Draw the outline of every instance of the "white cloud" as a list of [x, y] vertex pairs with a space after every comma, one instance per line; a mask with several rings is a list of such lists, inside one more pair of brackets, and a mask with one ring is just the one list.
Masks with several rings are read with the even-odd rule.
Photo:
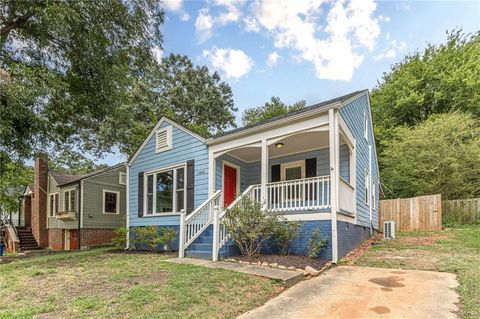
[[244, 29], [248, 32], [258, 32], [260, 31], [260, 27], [255, 19], [251, 18], [244, 18], [243, 21], [245, 25]]
[[[365, 48], [371, 52], [380, 33], [378, 22], [373, 16], [377, 4], [371, 0], [353, 0], [347, 3], [340, 0], [331, 5], [326, 16], [326, 26], [322, 29], [318, 23], [325, 9], [322, 5], [330, 5], [330, 0], [315, 0], [295, 1], [281, 0], [277, 1], [259, 0], [253, 6], [253, 19], [273, 34], [275, 48], [290, 48], [296, 52], [292, 54], [301, 60], [311, 62], [315, 68], [315, 75], [321, 79], [344, 80], [348, 81], [352, 78], [354, 70], [362, 63], [364, 57], [358, 50]], [[321, 30], [323, 37], [318, 36]]]
[[215, 18], [215, 22], [217, 22], [222, 25], [228, 24], [229, 23], [238, 21], [242, 14], [241, 10], [239, 6], [243, 4], [243, 2], [241, 1], [225, 0], [215, 0], [215, 4], [218, 6], [222, 6], [226, 8], [228, 12], [222, 13]]
[[182, 14], [181, 12], [180, 19], [180, 20], [185, 22], [189, 20], [190, 19], [190, 15], [188, 13], [184, 12]]
[[204, 50], [202, 56], [207, 59], [210, 63], [215, 69], [223, 71], [227, 78], [239, 78], [247, 74], [251, 69], [253, 65], [253, 60], [246, 54], [242, 50], [238, 50], [229, 48], [218, 48], [214, 47], [210, 50]]
[[199, 37], [199, 40], [202, 42], [206, 40], [212, 35], [213, 19], [211, 15], [209, 14], [209, 10], [205, 8], [204, 8], [200, 10], [195, 22], [195, 25], [196, 31]]
[[400, 42], [395, 41], [397, 40], [388, 41], [390, 38], [390, 33], [387, 33], [386, 38], [388, 42], [388, 47], [380, 51], [380, 53], [374, 56], [374, 60], [392, 59], [396, 57], [397, 56], [397, 52], [402, 51], [406, 49], [406, 43], [402, 41]]
[[276, 51], [271, 53], [270, 53], [267, 58], [267, 60], [266, 62], [269, 67], [272, 67], [277, 64], [278, 60], [280, 57]]
[[388, 16], [385, 16], [381, 15], [377, 18], [381, 21], [388, 22], [392, 19]]
[[181, 9], [183, 0], [162, 0], [162, 3], [165, 9], [171, 11], [177, 11]]

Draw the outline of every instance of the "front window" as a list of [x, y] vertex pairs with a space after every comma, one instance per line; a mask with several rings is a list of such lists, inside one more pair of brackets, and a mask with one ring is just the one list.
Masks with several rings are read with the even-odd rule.
[[176, 213], [185, 208], [186, 198], [186, 185], [185, 166], [152, 173], [145, 175], [146, 182], [145, 203], [145, 215], [150, 215], [166, 213]]
[[104, 199], [104, 203], [103, 205], [104, 209], [104, 213], [111, 214], [118, 214], [119, 212], [119, 199], [120, 195], [119, 192], [115, 191], [110, 191], [104, 190], [103, 195]]
[[64, 210], [67, 211], [76, 211], [76, 191], [75, 189], [71, 189], [64, 192]]
[[49, 199], [49, 216], [51, 217], [55, 216], [58, 211], [58, 201], [59, 203], [58, 197], [58, 193], [53, 193], [55, 194], [50, 194]]

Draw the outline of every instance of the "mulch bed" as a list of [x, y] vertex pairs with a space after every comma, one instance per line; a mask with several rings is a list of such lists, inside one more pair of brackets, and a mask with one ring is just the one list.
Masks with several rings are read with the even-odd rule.
[[245, 256], [239, 256], [233, 257], [235, 260], [247, 262], [256, 263], [260, 261], [261, 263], [266, 262], [270, 264], [275, 263], [288, 267], [294, 267], [299, 269], [303, 269], [307, 266], [313, 267], [313, 268], [318, 270], [322, 268], [328, 261], [323, 259], [317, 258], [310, 258], [305, 256], [293, 255], [281, 255], [268, 254], [264, 255], [256, 255], [251, 257]]

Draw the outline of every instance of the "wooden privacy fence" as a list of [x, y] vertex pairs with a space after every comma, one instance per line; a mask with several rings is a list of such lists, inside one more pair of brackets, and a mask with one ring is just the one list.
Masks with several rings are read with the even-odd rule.
[[443, 201], [443, 220], [445, 224], [457, 223], [460, 224], [472, 224], [476, 222], [480, 222], [480, 198], [476, 198], [472, 199], [467, 199], [449, 200]]
[[441, 194], [422, 196], [418, 197], [384, 200], [380, 200], [380, 230], [383, 231], [383, 221], [395, 221], [395, 227], [397, 231], [436, 231], [442, 229], [442, 207]]

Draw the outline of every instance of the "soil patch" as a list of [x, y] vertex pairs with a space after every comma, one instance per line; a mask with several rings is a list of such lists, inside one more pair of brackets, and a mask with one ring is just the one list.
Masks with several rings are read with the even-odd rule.
[[374, 243], [381, 241], [383, 235], [380, 233], [378, 233], [373, 236], [367, 240], [362, 243], [362, 244], [342, 258], [342, 261], [346, 262], [346, 264], [354, 264], [356, 260], [365, 254]]
[[266, 255], [256, 255], [251, 257], [245, 256], [238, 256], [233, 259], [241, 261], [246, 261], [256, 263], [260, 262], [261, 263], [266, 262], [270, 264], [275, 263], [288, 267], [293, 267], [303, 269], [307, 266], [313, 267], [313, 268], [318, 270], [322, 268], [328, 261], [323, 259], [317, 258], [310, 258], [306, 256], [292, 255], [279, 255], [270, 254]]
[[154, 255], [159, 255], [166, 256], [169, 258], [174, 258], [179, 254], [176, 252], [154, 251], [142, 250], [137, 250], [131, 249], [128, 250], [115, 248], [107, 251], [108, 253], [121, 254], [138, 254], [143, 255], [147, 254]]
[[448, 236], [442, 235], [431, 235], [433, 236], [423, 237], [425, 236], [419, 237], [404, 237], [399, 239], [400, 242], [416, 245], [432, 245], [436, 242], [440, 240], [443, 240], [448, 239]]

